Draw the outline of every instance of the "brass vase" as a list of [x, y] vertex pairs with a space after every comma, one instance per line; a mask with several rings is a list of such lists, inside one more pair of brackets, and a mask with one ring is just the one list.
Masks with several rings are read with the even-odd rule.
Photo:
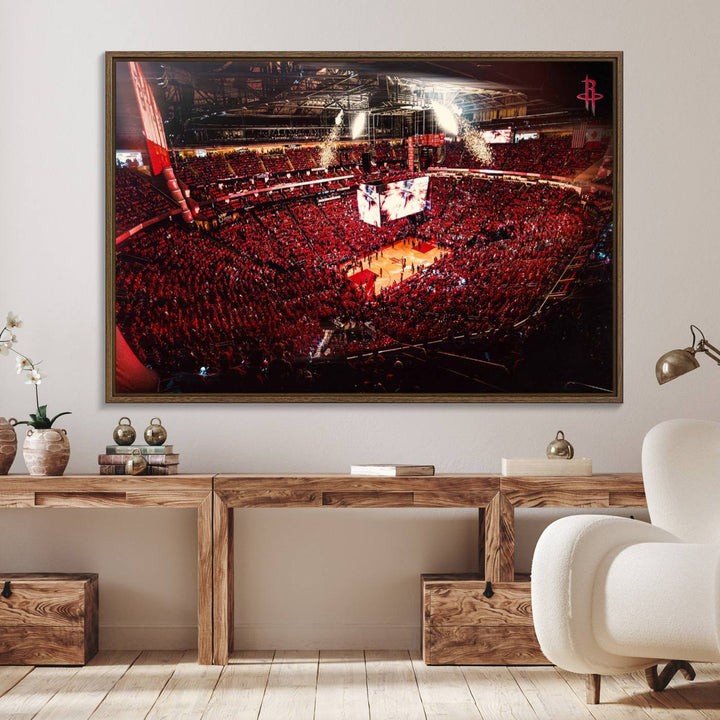
[[29, 427], [23, 445], [23, 456], [30, 475], [37, 476], [58, 476], [62, 475], [68, 463], [70, 455], [70, 446], [66, 431], [62, 429], [37, 429]]
[[15, 419], [11, 418], [8, 420], [0, 416], [0, 475], [7, 475], [14, 460], [17, 450], [17, 437], [14, 429]]

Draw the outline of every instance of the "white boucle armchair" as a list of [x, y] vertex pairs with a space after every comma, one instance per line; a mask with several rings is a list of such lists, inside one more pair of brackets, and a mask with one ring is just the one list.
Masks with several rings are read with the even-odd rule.
[[[661, 691], [679, 669], [689, 680], [695, 677], [690, 661], [720, 662], [720, 423], [695, 420], [671, 420], [657, 425], [646, 435], [642, 451], [642, 470], [651, 524], [612, 516], [571, 516], [552, 523], [541, 536], [534, 554], [532, 568], [532, 606], [535, 628], [542, 651], [551, 662], [569, 671], [588, 674], [588, 702], [599, 703], [600, 677], [645, 669], [650, 688]], [[658, 675], [657, 664], [667, 661], [665, 669]]]

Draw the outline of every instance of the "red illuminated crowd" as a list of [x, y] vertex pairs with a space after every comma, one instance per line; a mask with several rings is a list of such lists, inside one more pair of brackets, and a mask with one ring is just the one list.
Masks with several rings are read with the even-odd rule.
[[[354, 193], [318, 203], [316, 198], [282, 200], [243, 209], [233, 221], [209, 232], [166, 222], [130, 238], [117, 248], [117, 316], [120, 329], [142, 361], [166, 374], [176, 371], [196, 373], [203, 367], [240, 373], [266, 362], [287, 370], [287, 364], [317, 356], [326, 358], [403, 343], [421, 343], [457, 334], [502, 332], [533, 313], [582, 244], [594, 241], [602, 227], [575, 192], [547, 185], [433, 177], [432, 206], [420, 220], [397, 220], [378, 230], [358, 219]], [[346, 277], [346, 266], [406, 235], [440, 243], [449, 251], [432, 265], [370, 299]], [[330, 328], [362, 327], [363, 332], [325, 332]]]
[[[320, 146], [289, 146], [266, 152], [244, 150], [209, 152], [205, 155], [178, 154], [172, 157], [177, 176], [192, 188], [203, 187], [208, 198], [223, 195], [208, 190], [207, 186], [222, 183], [227, 186], [230, 181], [242, 178], [257, 178], [317, 171], [320, 167]], [[598, 144], [592, 148], [571, 148], [571, 137], [530, 140], [513, 143], [490, 145], [492, 156], [491, 162], [482, 162], [474, 158], [462, 141], [447, 142], [436, 165], [457, 168], [484, 168], [496, 170], [509, 170], [572, 177], [591, 166], [603, 157], [605, 148]], [[383, 171], [407, 162], [407, 149], [402, 144], [380, 141], [371, 146], [366, 143], [337, 146], [333, 167], [343, 167], [350, 170], [362, 165], [364, 153], [371, 153], [373, 164]]]
[[598, 146], [592, 149], [572, 148], [570, 136], [556, 139], [523, 140], [517, 143], [499, 144], [490, 145], [493, 159], [488, 163], [479, 161], [473, 157], [463, 142], [445, 144], [445, 158], [441, 165], [448, 167], [467, 168], [481, 168], [525, 172], [566, 177], [573, 177], [601, 159], [606, 148]]
[[296, 237], [285, 233], [281, 215], [272, 236], [256, 221], [249, 218], [242, 225], [242, 243], [224, 245], [222, 239], [172, 225], [131, 238], [118, 256], [117, 307], [118, 324], [130, 345], [145, 363], [163, 371], [198, 372], [203, 365], [218, 369], [238, 368], [259, 353], [263, 358], [306, 357], [322, 335], [318, 318], [340, 316], [349, 312], [356, 300], [354, 288], [334, 268], [309, 261], [310, 257], [296, 246]]
[[512, 186], [506, 183], [463, 180], [452, 191], [437, 181], [438, 195], [445, 200], [433, 212], [434, 217], [423, 226], [422, 234], [444, 238], [451, 251], [416, 275], [383, 291], [372, 309], [372, 320], [394, 339], [408, 343], [422, 342], [456, 334], [500, 332], [529, 315], [552, 288], [564, 268], [578, 250], [581, 240], [587, 239], [588, 218], [574, 191], [536, 186]]
[[170, 199], [159, 192], [151, 185], [148, 179], [140, 175], [137, 171], [127, 168], [117, 167], [115, 174], [116, 236], [144, 221], [170, 211], [177, 210], [177, 206]]

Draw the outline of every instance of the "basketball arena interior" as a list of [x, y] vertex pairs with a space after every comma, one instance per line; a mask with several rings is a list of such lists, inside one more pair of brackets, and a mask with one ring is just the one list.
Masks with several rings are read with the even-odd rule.
[[[118, 392], [329, 395], [566, 393], [597, 394], [613, 389], [616, 344], [615, 133], [612, 123], [612, 80], [609, 68], [588, 61], [559, 63], [285, 60], [250, 60], [119, 62], [115, 64], [113, 201], [114, 299]], [[579, 97], [588, 76], [604, 86], [604, 102], [591, 109]]]

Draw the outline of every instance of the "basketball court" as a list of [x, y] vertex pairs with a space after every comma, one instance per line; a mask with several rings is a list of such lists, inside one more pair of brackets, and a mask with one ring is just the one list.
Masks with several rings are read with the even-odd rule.
[[381, 290], [395, 283], [402, 282], [418, 272], [424, 267], [428, 267], [449, 250], [438, 248], [434, 242], [420, 241], [414, 238], [408, 238], [385, 247], [376, 253], [370, 254], [361, 259], [359, 263], [346, 268], [347, 277], [365, 288], [369, 298], [379, 294]]

